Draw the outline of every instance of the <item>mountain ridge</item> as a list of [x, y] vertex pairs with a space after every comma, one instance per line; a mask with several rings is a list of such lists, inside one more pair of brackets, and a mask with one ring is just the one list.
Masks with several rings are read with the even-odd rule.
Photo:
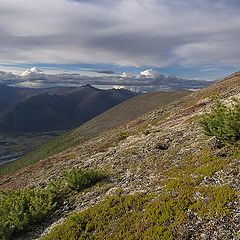
[[[35, 90], [12, 88], [8, 87], [6, 88], [14, 91], [14, 99], [2, 115], [0, 123], [0, 130], [10, 132], [30, 132], [66, 130], [77, 126], [89, 120], [99, 114], [129, 98], [137, 95], [138, 94], [127, 90], [116, 90], [112, 89], [106, 90], [101, 90], [88, 85], [78, 88], [61, 88], [39, 89]], [[24, 96], [25, 92], [30, 95], [31, 96]]]

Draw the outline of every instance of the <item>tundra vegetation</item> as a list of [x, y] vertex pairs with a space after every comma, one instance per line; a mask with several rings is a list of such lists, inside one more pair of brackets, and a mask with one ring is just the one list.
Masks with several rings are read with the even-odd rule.
[[[203, 130], [207, 136], [214, 136], [221, 144], [223, 154], [219, 154], [218, 149], [200, 149], [186, 158], [182, 158], [179, 164], [171, 166], [161, 171], [161, 183], [155, 183], [162, 188], [160, 192], [127, 194], [121, 193], [121, 189], [114, 195], [106, 197], [103, 201], [80, 212], [71, 214], [64, 223], [53, 228], [49, 234], [43, 237], [44, 240], [93, 239], [151, 239], [173, 239], [183, 237], [190, 221], [194, 218], [210, 220], [217, 219], [231, 219], [234, 207], [233, 203], [239, 201], [239, 194], [234, 188], [227, 184], [208, 184], [204, 181], [228, 167], [231, 162], [240, 157], [239, 142], [239, 104], [236, 100], [230, 108], [218, 102], [215, 103], [211, 112], [203, 117], [201, 123]], [[41, 222], [47, 216], [61, 206], [62, 201], [87, 188], [106, 178], [106, 175], [96, 170], [85, 170], [75, 168], [62, 174], [62, 178], [49, 184], [45, 189], [4, 190], [0, 195], [0, 238], [4, 239], [10, 239], [18, 233], [27, 230], [37, 223]], [[130, 134], [124, 132], [119, 135], [119, 141], [124, 141]]]
[[149, 235], [153, 239], [175, 239], [182, 233], [187, 226], [190, 216], [195, 216], [210, 220], [216, 218], [230, 218], [233, 210], [232, 202], [239, 200], [239, 196], [237, 192], [228, 185], [207, 185], [201, 184], [205, 178], [210, 177], [223, 169], [240, 154], [239, 147], [235, 145], [239, 142], [240, 124], [240, 111], [239, 103], [235, 101], [234, 105], [230, 108], [226, 107], [218, 101], [215, 103], [211, 112], [202, 118], [201, 124], [206, 135], [211, 136], [215, 136], [217, 140], [221, 142], [223, 148], [227, 149], [226, 153], [222, 156], [216, 155], [210, 148], [202, 150], [200, 155], [199, 154], [192, 155], [182, 161], [182, 164], [166, 170], [161, 173], [164, 177], [162, 193], [158, 194], [139, 193], [130, 195], [124, 195], [120, 193], [114, 196], [107, 197], [104, 201], [79, 213], [75, 213], [68, 217], [65, 223], [54, 228], [48, 235], [43, 240], [91, 239], [149, 239]]
[[106, 177], [105, 175], [95, 170], [86, 170], [74, 168], [75, 169], [70, 170], [64, 174], [64, 178], [55, 181], [48, 184], [46, 188], [42, 189], [33, 189], [5, 190], [0, 193], [0, 239], [12, 239], [17, 233], [28, 230], [36, 224], [42, 221], [55, 210], [61, 206], [62, 200], [77, 191], [78, 192], [90, 187]]

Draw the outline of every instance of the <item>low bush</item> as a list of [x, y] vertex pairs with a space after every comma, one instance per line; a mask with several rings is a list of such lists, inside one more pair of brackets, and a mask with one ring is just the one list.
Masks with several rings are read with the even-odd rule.
[[57, 203], [55, 194], [49, 190], [35, 190], [26, 189], [22, 190], [5, 190], [0, 193], [0, 239], [12, 239], [12, 236], [21, 231], [26, 230], [35, 223], [40, 221], [49, 214], [56, 208]]
[[45, 189], [31, 189], [11, 190], [7, 190], [0, 192], [0, 239], [2, 240], [15, 239], [13, 238], [18, 232], [26, 231], [34, 225], [42, 221], [46, 217], [54, 211], [57, 207], [61, 205], [64, 198], [67, 198], [70, 190], [80, 191], [93, 185], [104, 178], [106, 176], [95, 170], [83, 170], [75, 168], [64, 174], [64, 180], [59, 179], [53, 182], [49, 183]]
[[201, 124], [203, 128], [206, 135], [211, 136], [215, 136], [218, 141], [222, 144], [224, 145], [228, 144], [232, 145], [240, 140], [240, 102], [236, 100], [234, 102], [233, 106], [228, 108], [223, 104], [219, 101], [215, 101], [212, 111], [211, 112], [211, 113], [205, 115], [201, 121]]
[[119, 133], [118, 138], [119, 140], [123, 140], [127, 138], [129, 135], [130, 134], [126, 131], [123, 131]]
[[95, 170], [84, 170], [76, 168], [74, 168], [70, 170], [66, 172], [65, 171], [64, 177], [67, 187], [71, 188], [70, 189], [70, 190], [79, 191], [83, 190], [95, 184], [99, 181], [103, 180], [106, 176], [103, 174]]

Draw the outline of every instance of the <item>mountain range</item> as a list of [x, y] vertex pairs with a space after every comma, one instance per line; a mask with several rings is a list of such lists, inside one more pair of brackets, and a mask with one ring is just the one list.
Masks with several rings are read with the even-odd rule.
[[99, 114], [120, 103], [138, 94], [128, 90], [120, 89], [101, 90], [88, 85], [86, 85], [79, 88], [73, 88], [69, 87], [61, 88], [61, 87], [42, 89], [20, 88], [9, 87], [5, 85], [0, 85], [0, 131], [5, 132], [39, 132], [63, 130], [69, 129], [80, 125]]

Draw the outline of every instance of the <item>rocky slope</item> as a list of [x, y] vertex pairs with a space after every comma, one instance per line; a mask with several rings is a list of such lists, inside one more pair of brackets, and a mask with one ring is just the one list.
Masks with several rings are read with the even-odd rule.
[[[214, 138], [205, 137], [199, 123], [202, 114], [209, 112], [212, 105], [211, 97], [218, 95], [223, 102], [230, 103], [232, 96], [240, 100], [240, 73], [235, 73], [227, 78], [204, 89], [187, 96], [178, 101], [157, 109], [120, 127], [104, 132], [99, 136], [51, 157], [40, 161], [34, 165], [25, 168], [14, 174], [0, 178], [0, 189], [29, 187], [34, 188], [43, 188], [48, 182], [61, 177], [63, 170], [78, 166], [82, 168], [95, 168], [108, 173], [108, 180], [65, 201], [64, 206], [47, 221], [32, 232], [19, 237], [18, 239], [39, 239], [49, 233], [53, 227], [65, 222], [67, 216], [74, 211], [82, 211], [92, 206], [100, 204], [105, 197], [121, 193], [124, 197], [141, 192], [147, 194], [153, 193], [158, 197], [165, 193], [176, 199], [181, 195], [186, 199], [191, 198], [193, 205], [188, 205], [184, 211], [184, 219], [174, 227], [169, 226], [173, 239], [239, 239], [240, 223], [240, 210], [239, 199], [235, 197], [226, 202], [224, 214], [218, 216], [215, 210], [224, 199], [217, 203], [210, 200], [224, 194], [223, 188], [231, 189], [234, 196], [239, 194], [240, 147], [216, 149]], [[127, 137], [123, 139], [119, 137], [122, 132], [127, 132]], [[161, 239], [161, 238], [151, 236], [140, 239]], [[207, 201], [202, 206], [199, 202]]]

